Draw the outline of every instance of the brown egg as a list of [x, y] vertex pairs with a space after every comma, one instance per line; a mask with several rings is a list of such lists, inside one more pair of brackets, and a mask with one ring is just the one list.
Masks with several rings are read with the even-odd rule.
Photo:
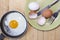
[[51, 17], [53, 13], [52, 11], [53, 10], [47, 9], [42, 12], [42, 16], [44, 16], [46, 18], [50, 18]]

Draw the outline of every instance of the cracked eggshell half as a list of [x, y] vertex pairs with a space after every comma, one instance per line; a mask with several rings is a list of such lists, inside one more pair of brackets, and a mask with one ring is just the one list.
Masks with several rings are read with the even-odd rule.
[[38, 3], [36, 2], [31, 2], [30, 4], [29, 2], [28, 8], [31, 10], [38, 10], [40, 7]]
[[32, 19], [36, 19], [37, 17], [37, 12], [35, 11], [30, 11], [29, 14], [29, 18]]
[[37, 23], [40, 25], [44, 25], [46, 22], [46, 18], [42, 16], [37, 20]]

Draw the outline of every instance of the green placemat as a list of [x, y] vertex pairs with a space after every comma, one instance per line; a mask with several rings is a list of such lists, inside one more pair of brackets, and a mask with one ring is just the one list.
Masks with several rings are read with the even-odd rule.
[[[45, 7], [53, 2], [55, 0], [26, 0], [26, 7], [25, 12], [25, 16], [28, 21], [32, 26], [33, 27], [39, 30], [50, 30], [55, 28], [58, 27], [59, 23], [60, 25], [60, 12], [57, 18], [55, 20], [51, 25], [47, 25], [41, 26], [37, 24], [37, 20], [33, 20], [29, 19], [29, 15], [28, 17], [29, 13], [30, 10], [28, 8], [28, 4], [31, 2], [38, 2], [40, 5], [40, 10], [39, 11]], [[52, 11], [55, 12], [60, 8], [60, 2], [59, 2], [50, 8], [52, 9], [50, 10], [54, 10]]]

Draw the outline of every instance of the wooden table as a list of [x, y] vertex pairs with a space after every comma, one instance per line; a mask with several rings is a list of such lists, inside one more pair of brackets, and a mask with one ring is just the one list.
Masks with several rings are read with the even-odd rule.
[[[29, 24], [28, 28], [27, 33], [23, 36], [19, 38], [14, 39], [15, 40], [60, 40], [60, 27], [57, 28], [53, 30], [49, 31], [40, 31], [35, 29], [31, 26], [30, 25], [29, 23], [28, 26]], [[0, 0], [0, 17], [5, 13], [8, 11], [12, 10], [16, 10], [21, 12], [22, 13], [26, 12], [25, 11], [25, 8], [26, 0]], [[10, 38], [6, 37], [5, 40], [14, 40], [12, 39], [14, 38]]]

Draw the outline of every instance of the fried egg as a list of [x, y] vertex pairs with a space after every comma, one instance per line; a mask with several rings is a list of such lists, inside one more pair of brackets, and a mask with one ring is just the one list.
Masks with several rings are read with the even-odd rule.
[[4, 18], [4, 25], [2, 26], [5, 26], [4, 29], [6, 32], [7, 33], [10, 35], [15, 36], [22, 34], [25, 30], [26, 28], [26, 19], [22, 16], [23, 15], [17, 12], [14, 12], [9, 14]]

